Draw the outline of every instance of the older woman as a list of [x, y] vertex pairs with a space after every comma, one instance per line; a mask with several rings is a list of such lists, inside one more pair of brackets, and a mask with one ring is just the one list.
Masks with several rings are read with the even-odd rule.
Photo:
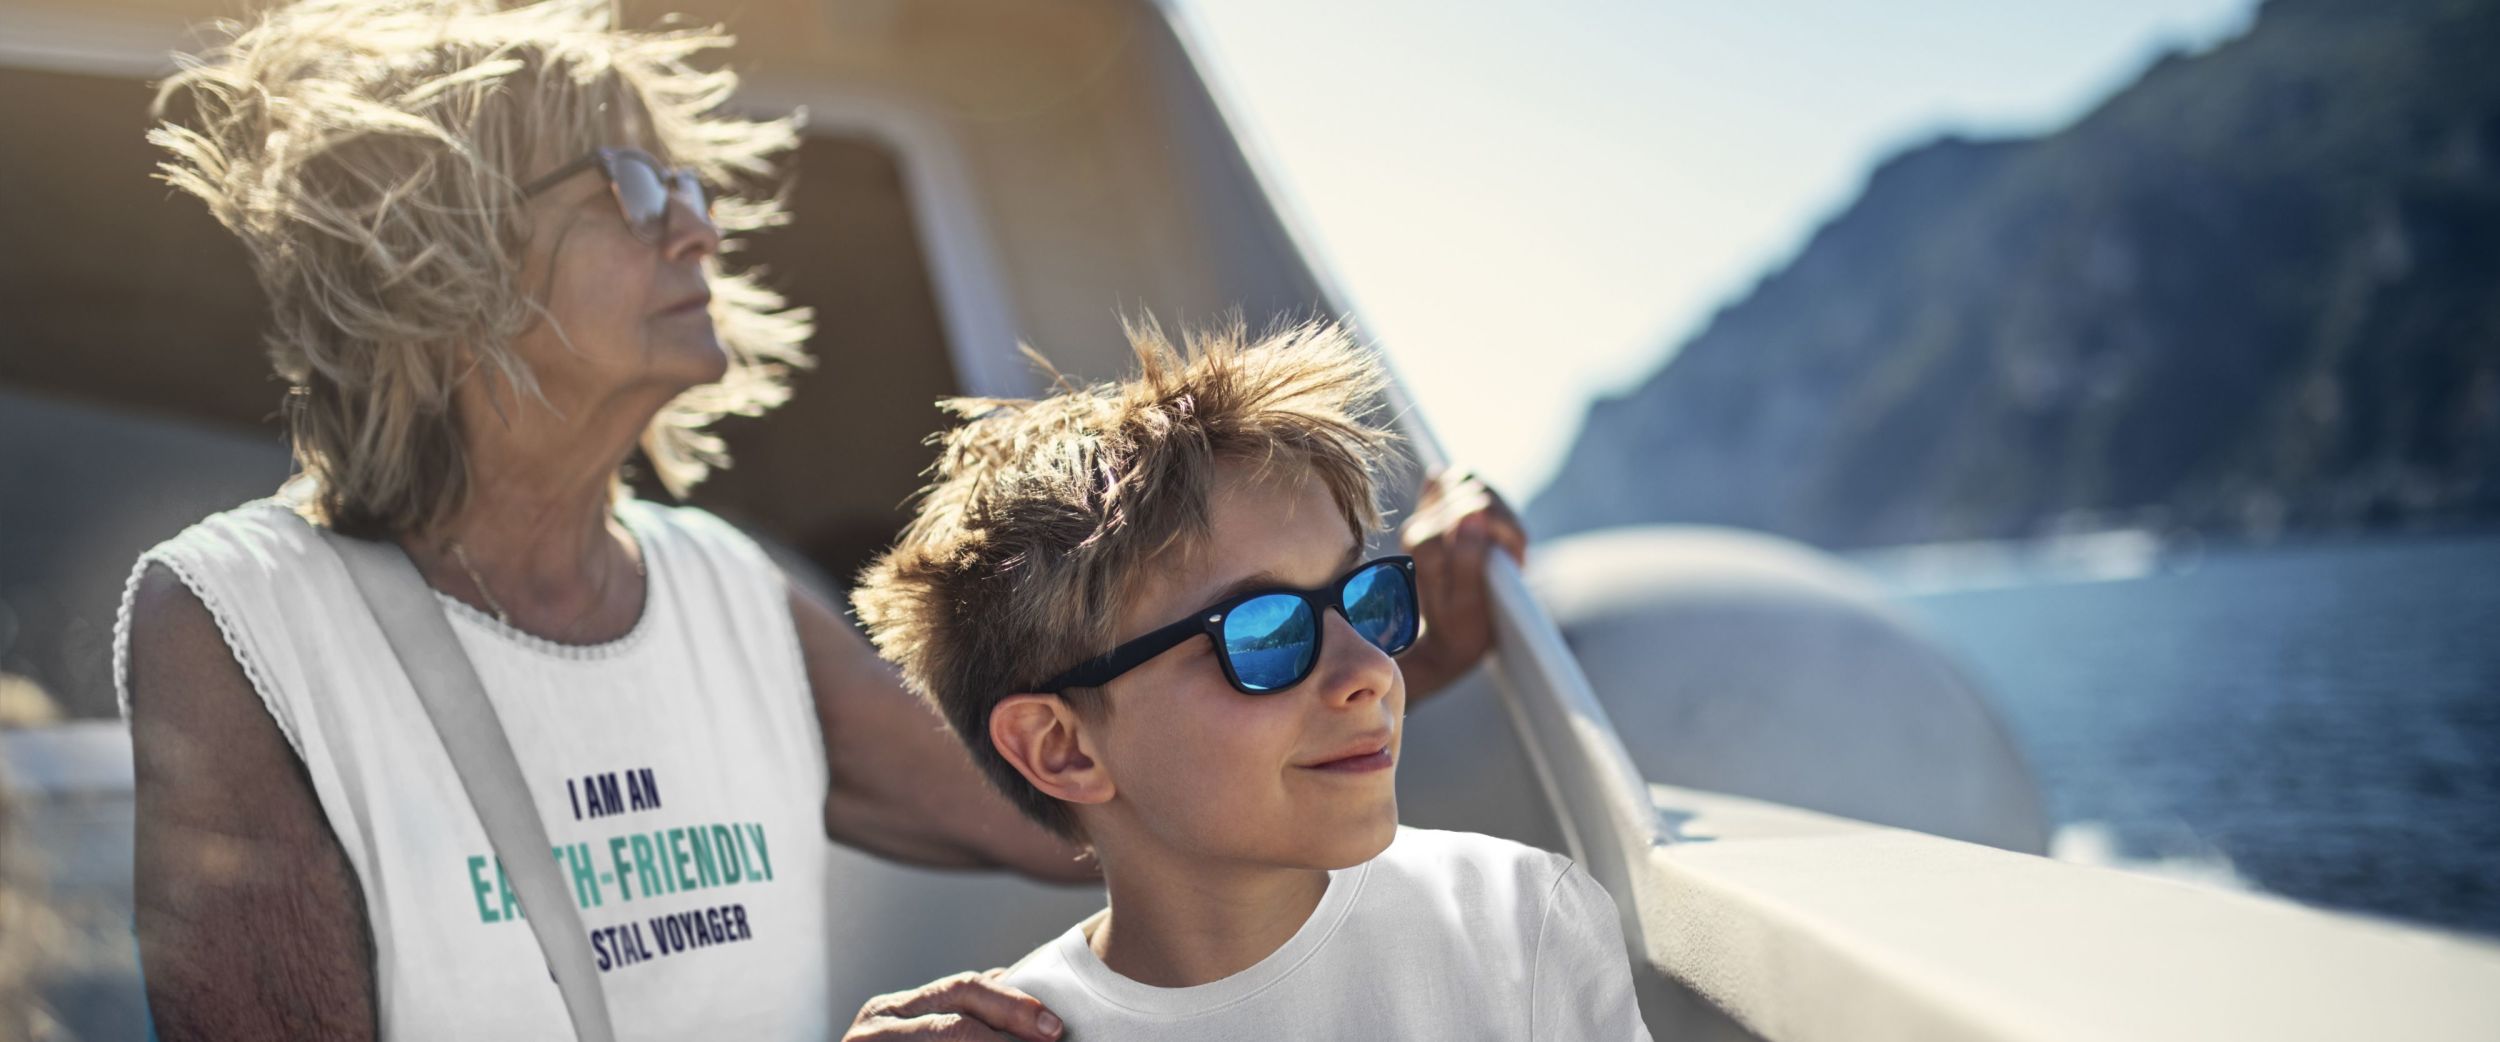
[[[610, 26], [607, 0], [561, 0], [508, 10], [482, 0], [303, 1], [264, 14], [166, 84], [179, 116], [151, 136], [171, 152], [166, 179], [201, 199], [248, 247], [276, 318], [271, 343], [299, 473], [279, 494], [211, 517], [143, 556], [131, 579], [119, 667], [138, 760], [137, 919], [151, 1005], [163, 1038], [563, 1038], [566, 1015], [490, 844], [398, 663], [322, 531], [396, 543], [436, 592], [512, 743], [606, 969], [608, 997], [627, 1037], [823, 1038], [840, 1026], [818, 925], [839, 890], [819, 835], [920, 865], [995, 866], [1062, 881], [1091, 875], [1067, 847], [1021, 820], [821, 596], [787, 580], [747, 537], [697, 509], [641, 503], [623, 491], [619, 473], [635, 455], [679, 495], [723, 460], [709, 422], [777, 405], [810, 326], [747, 274], [718, 265], [722, 234], [774, 221], [770, 203], [708, 197], [714, 187], [755, 183], [795, 137], [792, 125], [720, 116], [733, 81], [688, 59], [727, 40], [711, 31], [625, 32]], [[1408, 675], [1418, 691], [1447, 682], [1482, 654], [1481, 556], [1521, 536], [1500, 505], [1469, 485], [1422, 545], [1439, 625]], [[857, 1039], [948, 1028], [964, 1038], [1051, 1038], [1056, 1028], [1036, 1002], [978, 975], [873, 1000], [850, 1025]], [[717, 943], [661, 957], [621, 923], [693, 913]]]

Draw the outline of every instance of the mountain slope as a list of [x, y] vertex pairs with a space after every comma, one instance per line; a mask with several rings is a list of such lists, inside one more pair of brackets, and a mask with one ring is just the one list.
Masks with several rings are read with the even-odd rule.
[[2038, 139], [1936, 141], [1884, 162], [1855, 202], [1636, 389], [1595, 403], [1559, 475], [1529, 509], [1539, 535], [1663, 519], [1738, 524], [1835, 546], [2020, 536], [2064, 526], [2130, 522], [2238, 533], [2380, 524], [2426, 516], [2500, 518], [2500, 2], [2272, 0], [2247, 35], [2197, 57], [2170, 57], [2072, 127]]

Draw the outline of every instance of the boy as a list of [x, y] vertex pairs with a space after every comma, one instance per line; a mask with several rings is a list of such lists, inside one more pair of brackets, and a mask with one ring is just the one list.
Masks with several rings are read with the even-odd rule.
[[1036, 821], [1090, 846], [1103, 871], [1110, 906], [1028, 956], [1006, 976], [1064, 1020], [1068, 1042], [1138, 1039], [1644, 1039], [1613, 904], [1588, 875], [1562, 857], [1485, 836], [1398, 828], [1393, 783], [1406, 689], [1395, 657], [1419, 634], [1412, 560], [1364, 557], [1365, 538], [1382, 527], [1375, 477], [1392, 439], [1366, 418], [1386, 383], [1382, 369], [1338, 327], [1305, 324], [1248, 344], [1237, 324], [1173, 347], [1152, 327], [1129, 331], [1143, 373], [1124, 384], [1069, 388], [1042, 400], [958, 400], [947, 405], [968, 421], [948, 434], [918, 516], [891, 551], [865, 571], [853, 602], [876, 645], [942, 712], [989, 777]]

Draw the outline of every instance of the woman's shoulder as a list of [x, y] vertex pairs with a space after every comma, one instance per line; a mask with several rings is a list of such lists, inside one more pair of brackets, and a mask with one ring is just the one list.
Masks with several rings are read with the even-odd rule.
[[[133, 594], [152, 572], [165, 571], [221, 618], [235, 610], [285, 595], [285, 591], [319, 587], [319, 576], [337, 567], [335, 553], [323, 544], [322, 532], [298, 513], [292, 502], [276, 497], [257, 500], [205, 517], [141, 554], [128, 581]], [[144, 613], [164, 599], [151, 596], [130, 607]]]
[[654, 536], [695, 548], [707, 553], [722, 554], [764, 562], [770, 560], [755, 539], [743, 530], [703, 508], [691, 505], [668, 505], [630, 497], [619, 505], [618, 513], [638, 536]]
[[782, 568], [756, 537], [707, 510], [691, 505], [667, 505], [631, 498], [618, 506], [618, 514], [627, 526], [664, 565], [681, 561], [707, 573], [734, 581], [761, 583], [777, 592], [783, 585]]
[[142, 554], [142, 562], [161, 561], [179, 572], [194, 568], [243, 568], [259, 570], [283, 569], [323, 550], [321, 533], [288, 499], [273, 496], [248, 502], [201, 519]]
[[142, 658], [170, 660], [184, 676], [238, 669], [264, 701], [273, 701], [282, 686], [273, 671], [287, 660], [269, 645], [294, 622], [327, 616], [320, 609], [342, 589], [343, 572], [317, 529], [288, 500], [272, 496], [205, 517], [140, 555], [128, 578], [115, 628], [114, 663], [116, 685], [125, 715], [129, 709], [134, 644]]
[[[143, 583], [168, 584], [165, 573], [222, 619], [228, 611], [286, 595], [284, 591], [318, 589], [322, 575], [337, 570], [336, 553], [325, 545], [321, 531], [304, 518], [290, 500], [273, 497], [254, 501], [205, 517], [141, 554], [130, 575], [128, 593], [135, 596]], [[148, 596], [127, 606], [143, 615], [166, 602], [162, 596]]]

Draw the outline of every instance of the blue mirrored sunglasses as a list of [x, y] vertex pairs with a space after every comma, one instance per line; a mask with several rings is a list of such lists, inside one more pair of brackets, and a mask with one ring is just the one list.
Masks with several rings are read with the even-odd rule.
[[1244, 592], [1133, 640], [1061, 674], [1036, 689], [1045, 693], [1101, 686], [1200, 633], [1212, 638], [1227, 681], [1247, 695], [1272, 694], [1295, 686], [1312, 674], [1319, 657], [1323, 610], [1337, 610], [1366, 641], [1393, 657], [1411, 647], [1419, 634], [1420, 619], [1413, 557], [1398, 555], [1365, 562], [1326, 587], [1312, 590], [1276, 589]]

